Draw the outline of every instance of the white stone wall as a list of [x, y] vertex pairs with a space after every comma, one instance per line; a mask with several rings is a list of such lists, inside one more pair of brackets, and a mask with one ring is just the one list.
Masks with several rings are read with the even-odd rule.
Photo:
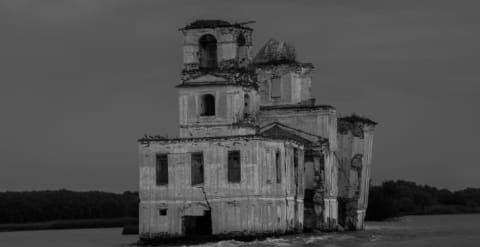
[[274, 122], [278, 122], [291, 127], [297, 129], [316, 135], [329, 139], [329, 146], [330, 150], [335, 151], [337, 148], [337, 116], [336, 110], [332, 109], [279, 109], [277, 110], [262, 110], [259, 115], [259, 120], [261, 127]]
[[[179, 89], [179, 111], [180, 137], [198, 137], [213, 136], [240, 135], [255, 134], [255, 128], [232, 126], [245, 119], [245, 113], [249, 113], [251, 117], [255, 117], [259, 108], [259, 96], [256, 90], [239, 86], [210, 86], [200, 88], [196, 87], [182, 88]], [[211, 94], [215, 96], [215, 116], [200, 116], [201, 97], [206, 94]], [[248, 94], [250, 100], [249, 109], [245, 109], [245, 94]]]
[[[151, 142], [147, 144], [140, 144], [140, 234], [145, 237], [153, 237], [165, 235], [174, 236], [182, 236], [181, 217], [185, 215], [200, 214], [210, 206], [212, 217], [213, 234], [262, 234], [272, 232], [282, 233], [288, 231], [302, 230], [303, 221], [303, 196], [304, 186], [303, 151], [302, 147], [290, 142], [284, 141], [257, 139], [232, 139], [230, 140], [211, 140], [184, 142], [179, 143], [171, 142]], [[190, 186], [190, 152], [204, 151], [204, 184], [200, 186]], [[228, 150], [240, 150], [241, 156], [241, 183], [228, 183], [227, 178], [227, 156]], [[157, 153], [168, 153], [169, 169], [169, 184], [164, 186], [157, 186], [155, 182], [155, 157]], [[275, 157], [275, 151], [280, 151], [283, 166], [281, 170], [282, 179], [281, 183], [276, 183]], [[298, 148], [298, 178], [298, 187], [295, 186], [293, 164], [293, 148]], [[160, 216], [158, 210], [165, 207], [168, 211], [167, 216]]]
[[[368, 125], [362, 125], [361, 129], [364, 136], [354, 135], [351, 130], [345, 133], [338, 133], [338, 141], [339, 147], [336, 153], [336, 157], [339, 169], [338, 186], [340, 190], [338, 196], [348, 200], [348, 210], [345, 222], [351, 222], [350, 226], [346, 223], [346, 227], [352, 227], [354, 228], [349, 230], [358, 230], [363, 229], [365, 213], [368, 205], [368, 197], [372, 156], [372, 150], [374, 126]], [[360, 167], [353, 166], [352, 161], [357, 156], [361, 154], [361, 160], [358, 162]]]
[[[305, 71], [294, 68], [278, 66], [278, 67], [271, 69], [257, 69], [257, 78], [259, 85], [259, 89], [261, 97], [261, 106], [282, 105], [295, 104], [312, 99], [311, 90], [311, 82], [310, 71]], [[274, 77], [279, 77], [280, 81], [280, 98], [272, 98], [272, 81]]]

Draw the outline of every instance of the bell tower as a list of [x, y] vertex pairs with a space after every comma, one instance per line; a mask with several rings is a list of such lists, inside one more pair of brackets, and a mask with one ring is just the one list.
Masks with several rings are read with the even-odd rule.
[[198, 137], [221, 136], [244, 135], [255, 134], [256, 128], [256, 114], [259, 110], [260, 99], [257, 90], [256, 78], [254, 73], [251, 53], [252, 47], [252, 35], [253, 29], [242, 24], [218, 20], [198, 20], [180, 29], [183, 34], [183, 67], [181, 75], [182, 82], [176, 86], [179, 90], [179, 106], [180, 137]]
[[183, 55], [184, 71], [206, 70], [247, 69], [251, 64], [253, 59], [251, 54], [252, 46], [252, 29], [241, 24], [236, 23], [232, 24], [228, 22], [219, 20], [198, 20], [179, 30], [183, 32], [184, 37], [183, 48]]

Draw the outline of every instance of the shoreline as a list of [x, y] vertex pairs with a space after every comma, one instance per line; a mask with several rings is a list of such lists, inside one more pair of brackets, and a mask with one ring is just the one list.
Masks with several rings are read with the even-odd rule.
[[[0, 232], [32, 231], [39, 230], [57, 230], [80, 229], [110, 228], [122, 228], [123, 230], [122, 235], [138, 234], [138, 218], [130, 217], [124, 217], [122, 218], [106, 218], [88, 219], [66, 220], [58, 220], [42, 222], [14, 223], [10, 223], [0, 224]], [[448, 213], [426, 214], [408, 214], [380, 220], [368, 220], [365, 222], [378, 222], [399, 221], [401, 218], [409, 216], [432, 216], [455, 215], [478, 215], [480, 212], [466, 212], [464, 213]]]
[[138, 218], [130, 217], [125, 217], [121, 218], [108, 218], [86, 219], [64, 220], [58, 220], [42, 222], [15, 223], [10, 223], [0, 224], [0, 232], [30, 231], [37, 230], [57, 230], [68, 229], [107, 228], [112, 228], [117, 227], [122, 228], [128, 225], [138, 224]]
[[387, 218], [380, 220], [367, 220], [364, 222], [392, 222], [399, 221], [402, 219], [400, 218], [411, 216], [439, 216], [458, 215], [479, 215], [480, 213], [480, 212], [461, 212], [457, 213], [436, 213], [428, 214], [424, 213], [414, 214], [409, 214], [401, 215], [393, 217]]

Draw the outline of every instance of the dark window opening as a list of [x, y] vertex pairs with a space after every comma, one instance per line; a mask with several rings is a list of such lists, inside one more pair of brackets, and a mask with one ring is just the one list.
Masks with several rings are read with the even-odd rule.
[[246, 40], [244, 35], [242, 34], [244, 33], [240, 33], [238, 37], [237, 38], [237, 44], [240, 48], [241, 47], [246, 45]]
[[299, 180], [298, 157], [298, 150], [299, 149], [295, 148], [293, 150], [293, 163], [294, 169], [293, 174], [294, 172], [294, 177], [295, 191], [298, 192]]
[[204, 164], [203, 153], [192, 153], [191, 156], [191, 186], [201, 184], [205, 183], [204, 182]]
[[341, 226], [346, 228], [346, 219], [345, 221], [347, 214], [347, 204], [345, 199], [341, 198], [339, 198], [338, 201], [338, 222]]
[[278, 150], [275, 154], [275, 161], [276, 177], [276, 181], [277, 183], [281, 183], [281, 160], [280, 153]]
[[312, 150], [306, 150], [304, 156], [304, 162], [314, 162], [314, 154]]
[[202, 36], [199, 40], [199, 65], [201, 69], [215, 69], [217, 66], [217, 42], [216, 38], [212, 35], [211, 34], [207, 34]]
[[247, 117], [249, 115], [250, 111], [250, 98], [248, 94], [245, 94], [244, 97], [244, 115]]
[[298, 166], [298, 149], [296, 148], [294, 148], [294, 168], [297, 168]]
[[215, 98], [214, 96], [210, 94], [205, 94], [207, 95], [203, 95], [201, 99], [201, 116], [211, 116], [215, 115]]
[[274, 98], [280, 98], [281, 96], [281, 78], [279, 77], [273, 77], [271, 81], [271, 97]]
[[156, 184], [159, 185], [167, 185], [168, 183], [168, 155], [166, 154], [157, 154], [156, 157]]
[[204, 215], [202, 216], [184, 216], [182, 217], [183, 223], [183, 228], [186, 235], [187, 236], [194, 236], [211, 235], [212, 233], [212, 228], [211, 211], [207, 210], [209, 211], [204, 211]]
[[167, 209], [159, 209], [159, 215], [162, 216], [166, 216], [167, 214]]
[[229, 151], [228, 154], [228, 182], [233, 183], [240, 183], [241, 181], [241, 168], [240, 155], [240, 151]]

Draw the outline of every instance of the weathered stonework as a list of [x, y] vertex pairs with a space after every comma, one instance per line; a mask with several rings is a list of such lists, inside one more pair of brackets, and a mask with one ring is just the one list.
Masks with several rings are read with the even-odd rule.
[[338, 123], [339, 128], [338, 135], [339, 148], [336, 153], [338, 164], [340, 170], [338, 183], [340, 188], [339, 198], [342, 200], [339, 210], [343, 217], [342, 222], [345, 228], [351, 230], [363, 229], [365, 214], [368, 204], [368, 191], [370, 179], [370, 171], [372, 151], [373, 133], [376, 123], [368, 119], [354, 115], [347, 117], [339, 118]]
[[367, 205], [373, 137], [375, 122], [356, 116], [339, 118], [333, 106], [315, 104], [315, 99], [311, 94], [311, 80], [312, 64], [297, 62], [294, 47], [284, 42], [270, 40], [253, 60], [251, 55], [253, 30], [243, 24], [214, 20], [200, 20], [179, 29], [184, 33], [183, 52], [184, 64], [181, 75], [181, 83], [177, 85], [179, 96], [179, 138], [172, 139], [160, 136], [145, 136], [139, 140], [140, 192], [140, 237], [144, 243], [196, 236], [243, 237], [274, 235], [311, 230], [334, 231], [340, 229], [356, 230], [362, 229]]

